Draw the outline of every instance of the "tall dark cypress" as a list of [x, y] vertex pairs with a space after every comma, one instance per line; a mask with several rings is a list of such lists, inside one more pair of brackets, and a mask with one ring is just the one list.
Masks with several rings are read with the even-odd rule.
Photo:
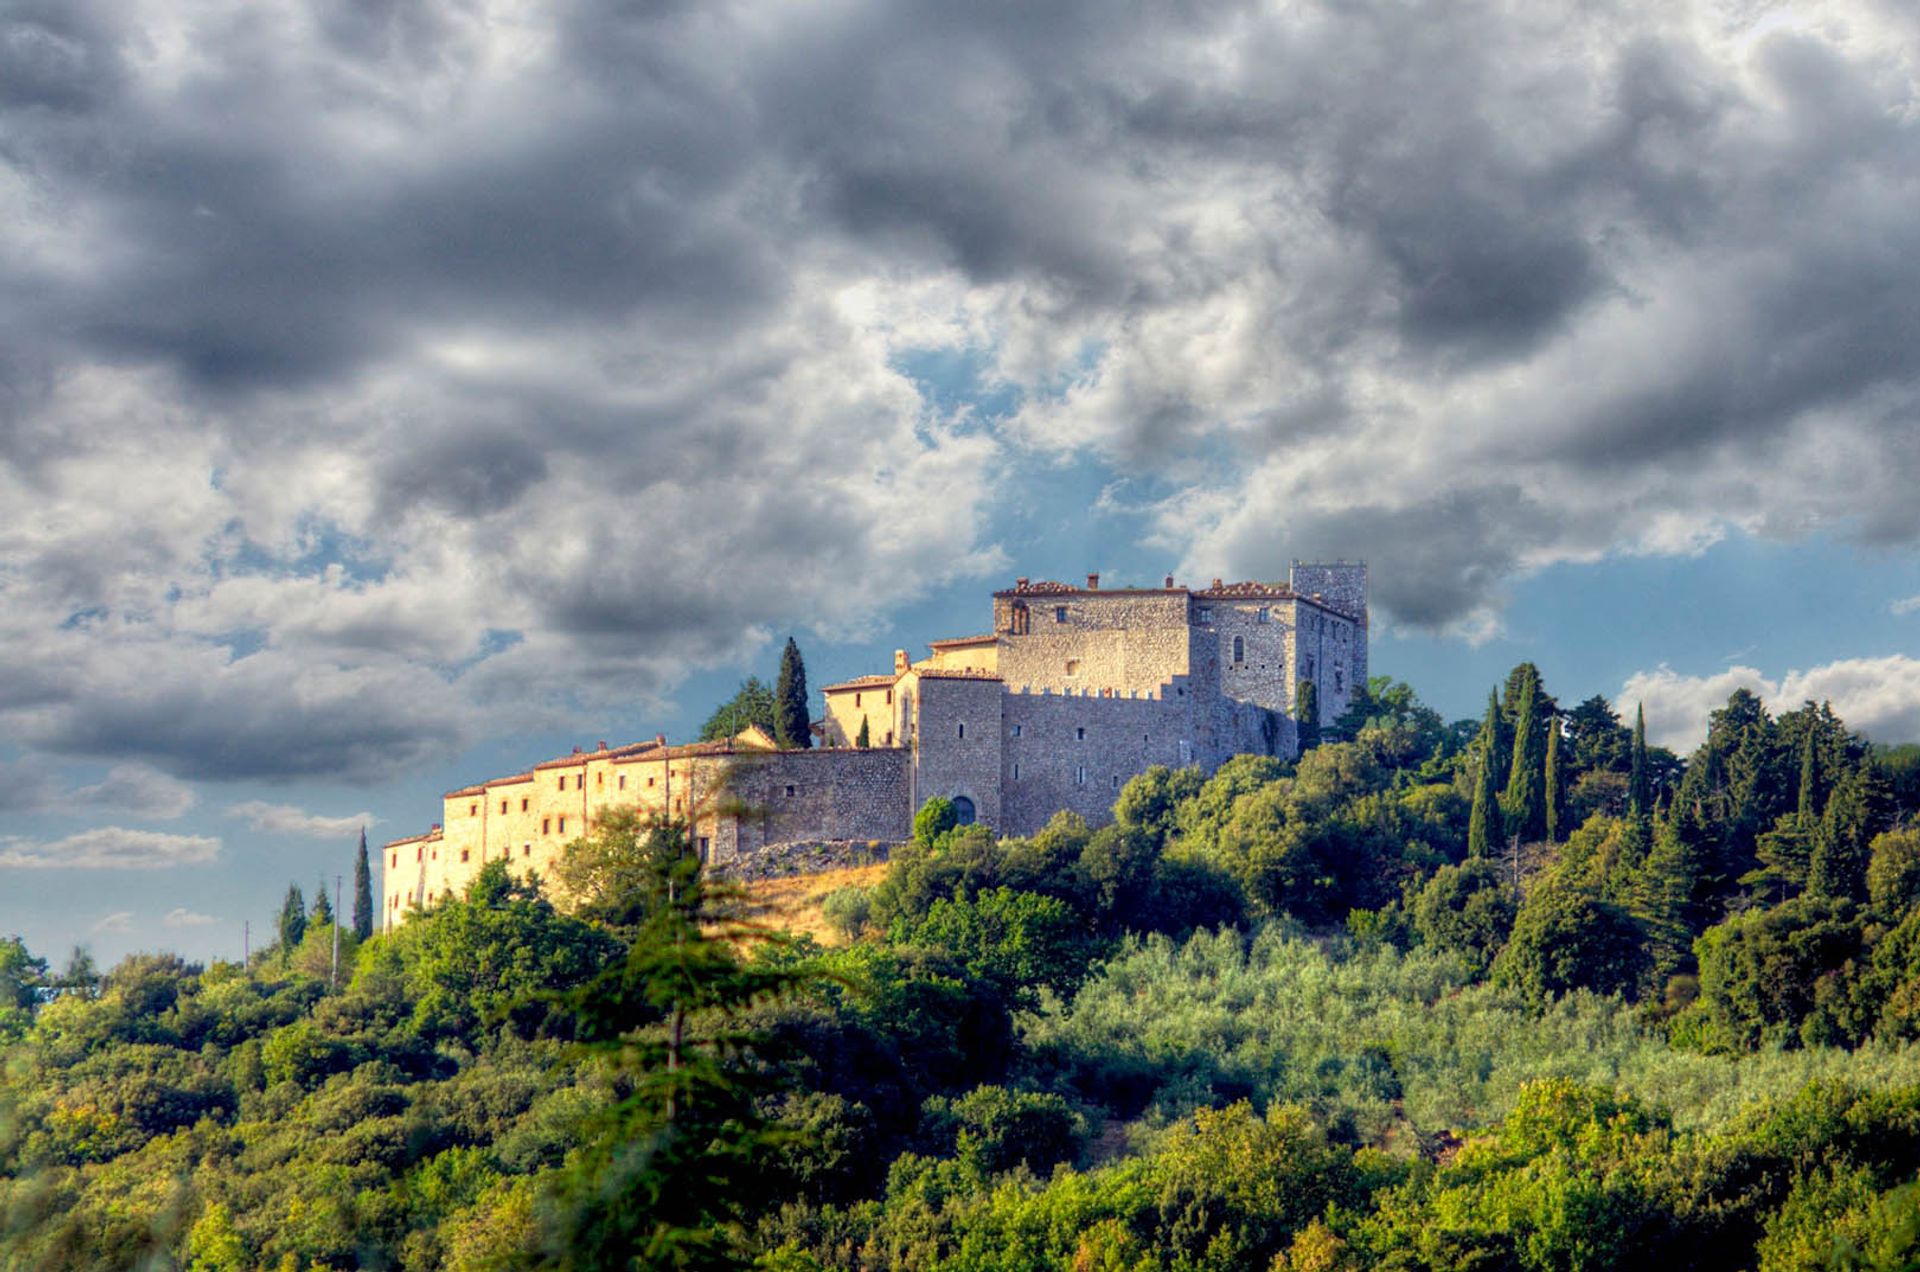
[[307, 922], [305, 901], [297, 884], [290, 884], [278, 920], [278, 932], [282, 958], [287, 957], [301, 942], [304, 936]]
[[1504, 839], [1504, 831], [1497, 799], [1498, 782], [1496, 764], [1500, 751], [1500, 716], [1497, 689], [1490, 692], [1487, 712], [1475, 745], [1477, 763], [1468, 839], [1468, 855], [1472, 858], [1491, 859], [1495, 841]]
[[811, 723], [805, 667], [796, 641], [790, 636], [782, 654], [776, 687], [775, 740], [780, 747], [787, 749], [808, 749], [811, 745]]
[[1651, 814], [1651, 805], [1644, 717], [1644, 703], [1637, 707], [1636, 719], [1631, 746], [1631, 764], [1628, 788], [1628, 811], [1630, 816], [1641, 819]]
[[1545, 807], [1544, 816], [1547, 839], [1551, 843], [1559, 843], [1563, 830], [1562, 822], [1565, 815], [1566, 790], [1563, 763], [1561, 758], [1562, 736], [1561, 720], [1557, 715], [1548, 720], [1545, 753]]
[[352, 917], [352, 929], [356, 939], [365, 941], [373, 934], [374, 913], [368, 848], [365, 831], [361, 828], [354, 870], [354, 899]]
[[331, 926], [335, 921], [324, 878], [321, 877], [315, 895], [316, 899], [310, 913], [309, 920], [310, 925], [316, 927]]
[[1807, 892], [1812, 895], [1840, 899], [1864, 900], [1867, 894], [1866, 883], [1871, 841], [1886, 819], [1884, 793], [1870, 769], [1863, 767], [1846, 770], [1834, 785], [1816, 831], [1808, 869]]
[[1496, 839], [1502, 837], [1500, 826], [1500, 813], [1494, 787], [1492, 757], [1484, 752], [1476, 757], [1476, 770], [1468, 839], [1468, 857], [1472, 859], [1491, 860]]
[[1295, 706], [1295, 715], [1297, 726], [1298, 749], [1301, 754], [1319, 745], [1321, 738], [1320, 714], [1317, 701], [1317, 686], [1315, 680], [1303, 679], [1297, 683]]
[[1517, 700], [1513, 705], [1514, 737], [1508, 784], [1502, 801], [1508, 820], [1508, 833], [1523, 842], [1535, 842], [1544, 837], [1546, 829], [1544, 736], [1536, 716], [1538, 685], [1536, 677], [1528, 676], [1521, 679]]

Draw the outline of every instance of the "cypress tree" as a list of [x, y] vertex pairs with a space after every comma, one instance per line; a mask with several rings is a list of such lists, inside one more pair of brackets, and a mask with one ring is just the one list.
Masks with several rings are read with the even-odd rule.
[[1564, 772], [1561, 757], [1562, 738], [1561, 721], [1557, 715], [1548, 721], [1545, 754], [1545, 807], [1544, 814], [1547, 839], [1551, 843], [1559, 842], [1565, 810], [1566, 789]]
[[1508, 784], [1502, 799], [1510, 834], [1522, 842], [1534, 842], [1544, 837], [1546, 829], [1544, 767], [1544, 740], [1536, 714], [1538, 687], [1536, 676], [1521, 678], [1517, 701], [1513, 704], [1514, 737]]
[[871, 744], [870, 729], [868, 718], [863, 716], [856, 740], [856, 746], [863, 749], [869, 748]]
[[782, 749], [808, 749], [811, 744], [811, 725], [808, 690], [804, 665], [797, 642], [790, 636], [782, 655], [775, 691], [775, 741]]
[[1631, 764], [1628, 789], [1628, 811], [1631, 816], [1642, 817], [1649, 815], [1651, 807], [1644, 715], [1644, 704], [1638, 704], [1631, 746]]
[[1497, 825], [1499, 814], [1494, 788], [1492, 756], [1484, 752], [1478, 756], [1468, 838], [1468, 859], [1491, 860], [1494, 840], [1499, 831]]
[[304, 899], [297, 884], [290, 884], [278, 920], [278, 932], [282, 958], [287, 957], [301, 942], [304, 936], [307, 922]]
[[352, 930], [357, 940], [364, 941], [372, 935], [374, 916], [369, 857], [366, 837], [363, 827], [360, 833], [354, 871], [354, 899], [352, 921]]
[[323, 876], [316, 890], [316, 899], [309, 918], [309, 925], [315, 927], [329, 926], [333, 924], [334, 918]]
[[1301, 754], [1319, 745], [1321, 740], [1320, 714], [1317, 702], [1317, 686], [1315, 680], [1303, 679], [1297, 683], [1295, 706], [1295, 715], [1297, 726], [1298, 749]]

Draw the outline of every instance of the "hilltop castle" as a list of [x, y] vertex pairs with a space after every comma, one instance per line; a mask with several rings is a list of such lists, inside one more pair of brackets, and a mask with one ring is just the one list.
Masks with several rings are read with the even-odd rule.
[[[1080, 586], [1022, 578], [993, 596], [993, 631], [981, 636], [935, 641], [921, 662], [898, 650], [892, 670], [826, 686], [816, 750], [782, 751], [758, 728], [721, 741], [669, 747], [664, 739], [575, 753], [445, 795], [443, 820], [423, 835], [393, 841], [383, 848], [385, 922], [396, 923], [412, 905], [460, 888], [490, 859], [545, 873], [564, 847], [607, 809], [635, 808], [691, 820], [701, 852], [710, 862], [733, 863], [777, 845], [829, 841], [904, 841], [916, 809], [935, 795], [953, 800], [963, 822], [981, 821], [1004, 835], [1030, 835], [1062, 808], [1101, 824], [1124, 782], [1152, 765], [1216, 767], [1237, 753], [1295, 754], [1295, 686], [1312, 681], [1323, 722], [1339, 717], [1367, 676], [1367, 575], [1365, 563], [1294, 563], [1287, 584], [1212, 580], [1210, 587], [1102, 588], [1096, 574]], [[864, 724], [870, 746], [855, 746]]]

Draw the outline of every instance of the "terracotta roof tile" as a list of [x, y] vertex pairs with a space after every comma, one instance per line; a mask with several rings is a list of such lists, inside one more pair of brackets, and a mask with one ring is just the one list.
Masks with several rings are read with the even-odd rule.
[[864, 675], [823, 687], [822, 693], [865, 688], [871, 686], [884, 686], [893, 684], [897, 678], [897, 673]]

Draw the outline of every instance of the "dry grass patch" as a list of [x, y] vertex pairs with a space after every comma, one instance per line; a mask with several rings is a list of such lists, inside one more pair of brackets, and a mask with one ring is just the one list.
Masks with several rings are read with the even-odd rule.
[[746, 885], [749, 894], [763, 909], [757, 918], [771, 927], [810, 936], [823, 945], [843, 945], [845, 941], [841, 933], [827, 921], [821, 911], [821, 903], [828, 894], [846, 886], [872, 887], [885, 876], [889, 865], [882, 863], [756, 881]]

